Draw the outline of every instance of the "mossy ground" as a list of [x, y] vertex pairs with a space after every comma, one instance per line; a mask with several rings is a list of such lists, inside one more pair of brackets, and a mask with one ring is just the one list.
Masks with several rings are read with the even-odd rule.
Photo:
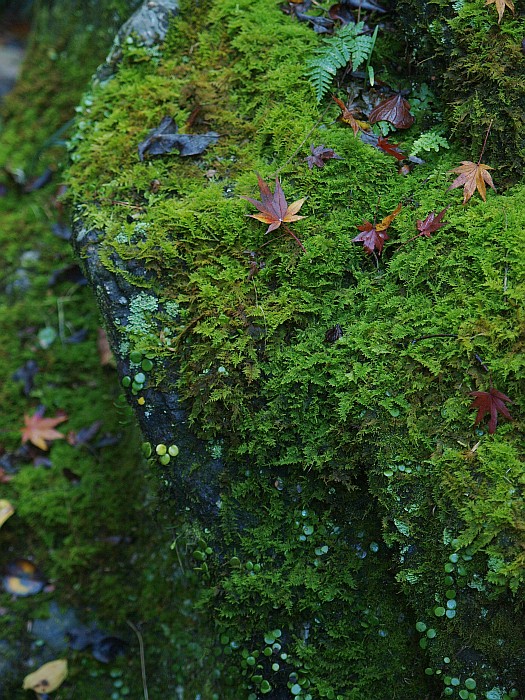
[[[204, 582], [200, 609], [216, 630], [216, 688], [221, 698], [260, 697], [287, 683], [292, 695], [366, 700], [396, 697], [463, 697], [475, 682], [477, 696], [522, 692], [523, 628], [516, 621], [522, 603], [523, 459], [523, 256], [521, 252], [525, 196], [523, 185], [462, 205], [460, 191], [448, 192], [451, 168], [470, 157], [471, 142], [455, 142], [447, 154], [429, 155], [407, 178], [399, 175], [396, 160], [355, 139], [350, 129], [336, 122], [337, 107], [316, 106], [312, 88], [302, 76], [317, 39], [313, 32], [264, 0], [185, 3], [161, 52], [130, 45], [116, 77], [86, 96], [72, 146], [71, 193], [80, 216], [104, 233], [102, 259], [119, 275], [115, 259], [139, 262], [151, 276], [125, 272], [138, 294], [179, 304], [178, 319], [142, 315], [143, 328], [121, 329], [123, 345], [153, 354], [159, 362], [180, 364], [179, 390], [187, 402], [195, 431], [225, 456], [220, 526], [198, 543], [194, 560]], [[305, 253], [286, 235], [269, 243], [262, 225], [245, 218], [252, 210], [239, 196], [256, 196], [254, 170], [271, 182], [278, 171], [288, 201], [308, 197], [294, 230], [305, 245]], [[169, 113], [181, 128], [196, 107], [200, 108], [192, 130], [220, 132], [218, 144], [198, 158], [137, 158], [137, 144]], [[512, 398], [512, 422], [501, 420], [495, 435], [488, 435], [485, 421], [476, 430], [469, 391], [490, 389], [491, 384]], [[388, 231], [390, 238], [379, 261], [351, 241], [361, 223], [390, 213], [400, 202], [404, 207]], [[447, 206], [446, 225], [430, 238], [413, 239], [416, 221]], [[311, 172], [304, 161], [310, 142], [332, 148], [343, 158]], [[433, 107], [422, 108], [411, 134], [395, 136], [407, 150], [423, 128], [436, 125], [437, 95]], [[339, 323], [344, 334], [337, 342], [326, 342], [326, 332]], [[378, 42], [378, 56], [389, 57], [387, 35]], [[162, 371], [147, 378], [168, 392]], [[403, 76], [388, 62], [379, 77]], [[260, 271], [251, 278], [249, 250], [253, 252]], [[143, 207], [131, 219], [129, 207]]]
[[[0, 199], [2, 274], [0, 363], [3, 380], [0, 389], [2, 459], [12, 463], [12, 481], [0, 484], [0, 497], [13, 503], [16, 512], [0, 529], [0, 569], [21, 556], [35, 561], [55, 589], [23, 599], [0, 592], [0, 629], [2, 664], [0, 695], [14, 699], [30, 697], [22, 688], [23, 677], [40, 663], [53, 657], [53, 652], [26, 630], [31, 621], [47, 618], [51, 604], [75, 610], [80, 621], [125, 639], [129, 650], [107, 666], [95, 660], [88, 650], [81, 652], [65, 651], [69, 664], [69, 680], [52, 695], [59, 700], [78, 698], [143, 697], [139, 645], [126, 620], [140, 627], [144, 640], [150, 697], [169, 697], [182, 682], [189, 691], [206, 689], [207, 681], [199, 677], [198, 661], [206, 652], [206, 636], [191, 609], [195, 575], [184, 566], [185, 546], [171, 547], [180, 534], [179, 524], [167, 515], [158, 497], [156, 484], [141, 458], [138, 432], [130, 409], [122, 395], [114, 368], [100, 365], [96, 333], [102, 322], [90, 290], [66, 272], [75, 263], [68, 243], [54, 235], [51, 228], [58, 220], [67, 223], [67, 213], [55, 200], [67, 155], [55, 134], [74, 114], [74, 108], [93, 70], [102, 59], [115, 30], [79, 27], [71, 5], [60, 21], [73, 23], [64, 29], [59, 42], [37, 27], [21, 80], [2, 107], [0, 134], [0, 162], [12, 170], [23, 169], [29, 178], [49, 167], [56, 173], [51, 184], [24, 195], [6, 175], [1, 181], [8, 191]], [[65, 410], [69, 420], [61, 426], [64, 433], [82, 430], [99, 420], [102, 424], [96, 439], [107, 433], [117, 438], [115, 443], [98, 449], [55, 441], [47, 454], [52, 466], [35, 466], [31, 455], [17, 457], [24, 414], [31, 415], [39, 404], [46, 407], [46, 417]], [[23, 382], [13, 379], [13, 374], [30, 359], [40, 367], [28, 396], [23, 393]], [[38, 342], [42, 329], [53, 329], [56, 338], [49, 344]], [[80, 342], [68, 342], [75, 333], [84, 330], [87, 336]], [[54, 284], [49, 281], [54, 271], [67, 270]]]

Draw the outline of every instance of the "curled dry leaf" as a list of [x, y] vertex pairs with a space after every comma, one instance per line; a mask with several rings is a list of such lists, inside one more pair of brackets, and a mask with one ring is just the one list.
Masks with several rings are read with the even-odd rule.
[[348, 108], [343, 101], [332, 94], [332, 99], [338, 105], [341, 110], [340, 120], [344, 123], [348, 124], [352, 129], [355, 136], [361, 130], [365, 131], [370, 128], [368, 123], [360, 120], [355, 117], [355, 112]]
[[467, 203], [477, 189], [484, 202], [486, 199], [486, 183], [495, 191], [496, 190], [489, 172], [492, 168], [481, 163], [474, 163], [470, 161], [462, 161], [462, 165], [448, 172], [457, 174], [459, 175], [450, 186], [449, 190], [460, 187], [464, 187], [463, 194], [463, 204]]
[[13, 506], [9, 501], [4, 499], [0, 499], [0, 527], [6, 522], [8, 518], [14, 514], [15, 510]]
[[371, 112], [368, 118], [370, 125], [380, 121], [385, 121], [390, 123], [398, 129], [406, 129], [413, 125], [415, 120], [414, 116], [410, 113], [410, 105], [408, 101], [399, 94], [397, 94], [379, 103]]
[[67, 660], [63, 659], [58, 659], [45, 664], [35, 671], [24, 678], [23, 685], [23, 690], [32, 690], [38, 694], [46, 694], [54, 691], [61, 685], [68, 675], [68, 671]]

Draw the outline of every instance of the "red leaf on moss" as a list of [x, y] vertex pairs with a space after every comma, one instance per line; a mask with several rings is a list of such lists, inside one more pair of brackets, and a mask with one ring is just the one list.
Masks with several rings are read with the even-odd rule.
[[370, 255], [376, 250], [379, 256], [382, 251], [384, 243], [390, 237], [385, 233], [393, 220], [401, 210], [402, 206], [400, 203], [393, 212], [377, 224], [366, 221], [357, 229], [361, 231], [359, 235], [352, 239], [352, 242], [362, 242], [365, 251]]
[[485, 416], [490, 413], [490, 419], [488, 425], [488, 430], [489, 434], [493, 434], [497, 428], [498, 413], [502, 414], [506, 419], [513, 420], [505, 404], [508, 403], [513, 403], [511, 399], [502, 393], [491, 387], [488, 392], [480, 391], [470, 392], [470, 396], [476, 397], [469, 408], [477, 408], [478, 410], [474, 425], [478, 425]]
[[445, 225], [446, 222], [441, 222], [448, 208], [449, 207], [445, 207], [438, 215], [433, 212], [429, 213], [424, 220], [417, 220], [416, 225], [419, 232], [420, 230], [420, 235], [428, 237], [434, 232], [440, 228]]
[[386, 121], [390, 123], [398, 129], [406, 129], [413, 125], [415, 120], [414, 116], [410, 113], [410, 105], [408, 101], [398, 94], [383, 101], [373, 109], [369, 116], [368, 121], [373, 124], [379, 121]]
[[405, 159], [407, 157], [397, 149], [399, 145], [389, 142], [388, 138], [380, 136], [377, 142], [377, 147], [395, 158], [400, 161]]
[[314, 165], [320, 168], [324, 167], [326, 161], [332, 159], [341, 159], [341, 157], [335, 153], [334, 149], [327, 148], [323, 145], [315, 147], [311, 143], [311, 155], [305, 158], [310, 169], [313, 169]]

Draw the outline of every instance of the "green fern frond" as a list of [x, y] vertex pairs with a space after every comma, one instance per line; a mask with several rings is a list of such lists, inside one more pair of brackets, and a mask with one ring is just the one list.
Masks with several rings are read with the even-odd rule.
[[323, 39], [324, 46], [316, 50], [314, 56], [307, 64], [307, 76], [315, 89], [317, 101], [320, 102], [328, 90], [338, 70], [344, 67], [351, 61], [353, 71], [369, 60], [374, 47], [375, 37], [363, 34], [364, 22], [360, 22], [354, 25], [347, 25], [341, 28], [334, 36]]
[[416, 156], [423, 151], [429, 152], [433, 150], [437, 152], [442, 148], [449, 149], [449, 142], [442, 136], [438, 130], [431, 130], [422, 133], [419, 137], [413, 144], [410, 154], [410, 156]]

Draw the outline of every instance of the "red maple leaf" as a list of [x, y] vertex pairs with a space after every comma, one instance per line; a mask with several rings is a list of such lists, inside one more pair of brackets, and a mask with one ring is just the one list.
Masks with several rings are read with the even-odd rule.
[[400, 161], [406, 158], [405, 154], [401, 153], [398, 149], [399, 144], [392, 143], [386, 138], [380, 136], [377, 141], [377, 147], [395, 158]]
[[24, 419], [25, 427], [20, 429], [22, 436], [22, 443], [30, 442], [34, 445], [42, 450], [48, 450], [48, 446], [46, 441], [50, 441], [58, 439], [62, 439], [66, 436], [54, 429], [56, 425], [69, 419], [68, 416], [63, 414], [52, 418], [43, 418], [43, 411], [37, 410], [33, 416], [24, 415]]
[[469, 408], [477, 408], [478, 410], [474, 425], [478, 425], [486, 414], [490, 414], [490, 418], [488, 426], [488, 430], [489, 434], [493, 434], [497, 428], [498, 413], [501, 413], [506, 419], [513, 420], [505, 404], [506, 403], [513, 403], [511, 399], [502, 393], [491, 387], [488, 392], [482, 391], [478, 391], [470, 392], [470, 395], [476, 397]]
[[306, 160], [310, 169], [313, 169], [314, 165], [320, 168], [324, 167], [326, 161], [330, 159], [341, 159], [341, 157], [337, 155], [333, 149], [327, 148], [323, 145], [315, 147], [312, 143], [310, 149], [312, 154], [303, 160]]
[[[265, 223], [269, 224], [266, 234], [280, 227], [284, 222], [293, 222], [306, 217], [297, 215], [306, 198], [300, 199], [288, 205], [278, 178], [276, 178], [274, 194], [270, 191], [269, 187], [257, 172], [258, 183], [261, 196], [261, 201], [245, 196], [240, 196], [252, 204], [262, 213], [247, 215]], [[303, 245], [297, 237], [288, 227], [284, 226], [285, 231], [293, 237], [303, 250], [305, 250]]]
[[401, 210], [402, 206], [400, 203], [397, 208], [390, 215], [386, 217], [379, 223], [372, 223], [368, 221], [364, 221], [362, 225], [356, 228], [362, 232], [352, 239], [352, 242], [362, 242], [364, 249], [368, 254], [372, 254], [376, 250], [379, 256], [382, 251], [384, 243], [390, 237], [385, 233], [391, 223]]
[[446, 222], [441, 222], [448, 208], [446, 206], [438, 215], [433, 212], [429, 213], [424, 220], [417, 220], [416, 226], [421, 236], [430, 237], [431, 234], [446, 224]]

